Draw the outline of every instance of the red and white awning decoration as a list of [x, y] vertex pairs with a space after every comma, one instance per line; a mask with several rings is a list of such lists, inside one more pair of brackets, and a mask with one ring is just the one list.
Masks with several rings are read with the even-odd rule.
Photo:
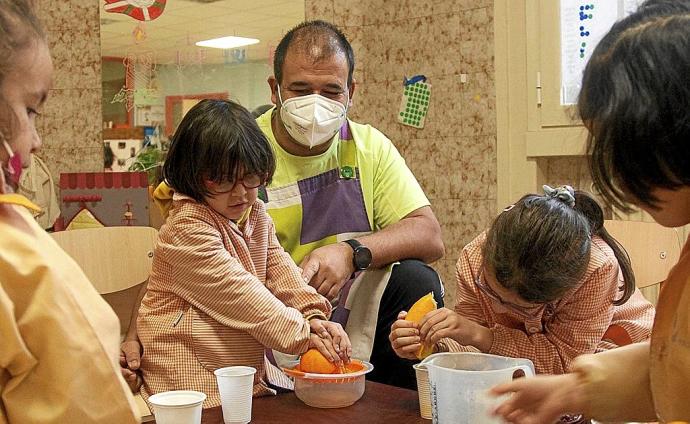
[[104, 11], [111, 13], [122, 13], [140, 21], [149, 21], [158, 18], [163, 12], [167, 0], [105, 0]]

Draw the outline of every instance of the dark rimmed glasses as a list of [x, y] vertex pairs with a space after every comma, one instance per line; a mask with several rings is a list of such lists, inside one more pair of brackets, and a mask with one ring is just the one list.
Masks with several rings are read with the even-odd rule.
[[245, 189], [254, 189], [263, 185], [266, 180], [266, 176], [255, 174], [246, 174], [241, 179], [222, 182], [221, 184], [214, 181], [208, 180], [207, 184], [215, 194], [223, 194], [231, 192], [239, 182]]
[[531, 307], [522, 306], [515, 303], [504, 300], [498, 293], [496, 293], [486, 281], [484, 277], [484, 271], [482, 267], [475, 281], [476, 286], [485, 294], [494, 301], [498, 303], [508, 310], [524, 318], [533, 319], [537, 317], [540, 311], [534, 312], [528, 310], [532, 309], [541, 308], [547, 304], [535, 304]]

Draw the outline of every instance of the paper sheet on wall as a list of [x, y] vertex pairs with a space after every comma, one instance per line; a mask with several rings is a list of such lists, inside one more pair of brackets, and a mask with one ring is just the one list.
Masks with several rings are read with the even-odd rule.
[[616, 21], [628, 15], [636, 10], [643, 0], [560, 0], [561, 29], [561, 104], [575, 104], [580, 91], [582, 75], [586, 64], [597, 44]]
[[431, 84], [427, 81], [425, 76], [418, 75], [409, 79], [405, 78], [403, 84], [403, 93], [397, 119], [401, 124], [411, 126], [419, 129], [424, 128], [425, 118], [428, 111], [431, 93]]

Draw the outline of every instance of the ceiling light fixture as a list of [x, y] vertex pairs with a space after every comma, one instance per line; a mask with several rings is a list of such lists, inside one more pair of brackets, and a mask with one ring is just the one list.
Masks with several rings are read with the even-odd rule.
[[196, 46], [205, 47], [224, 49], [230, 49], [250, 45], [259, 43], [259, 39], [232, 36], [223, 37], [217, 38], [201, 41], [195, 43]]

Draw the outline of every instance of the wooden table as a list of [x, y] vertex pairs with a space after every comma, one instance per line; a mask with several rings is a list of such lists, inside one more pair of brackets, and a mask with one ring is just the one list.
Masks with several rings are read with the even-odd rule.
[[[275, 396], [268, 396], [253, 399], [252, 412], [252, 423], [301, 423], [305, 424], [320, 423], [383, 423], [397, 424], [418, 423], [428, 424], [432, 421], [423, 419], [420, 416], [417, 392], [392, 386], [366, 381], [365, 393], [361, 399], [349, 407], [334, 409], [324, 409], [309, 407], [297, 398], [294, 393], [288, 393]], [[202, 410], [202, 424], [223, 424], [222, 411], [221, 406]]]

